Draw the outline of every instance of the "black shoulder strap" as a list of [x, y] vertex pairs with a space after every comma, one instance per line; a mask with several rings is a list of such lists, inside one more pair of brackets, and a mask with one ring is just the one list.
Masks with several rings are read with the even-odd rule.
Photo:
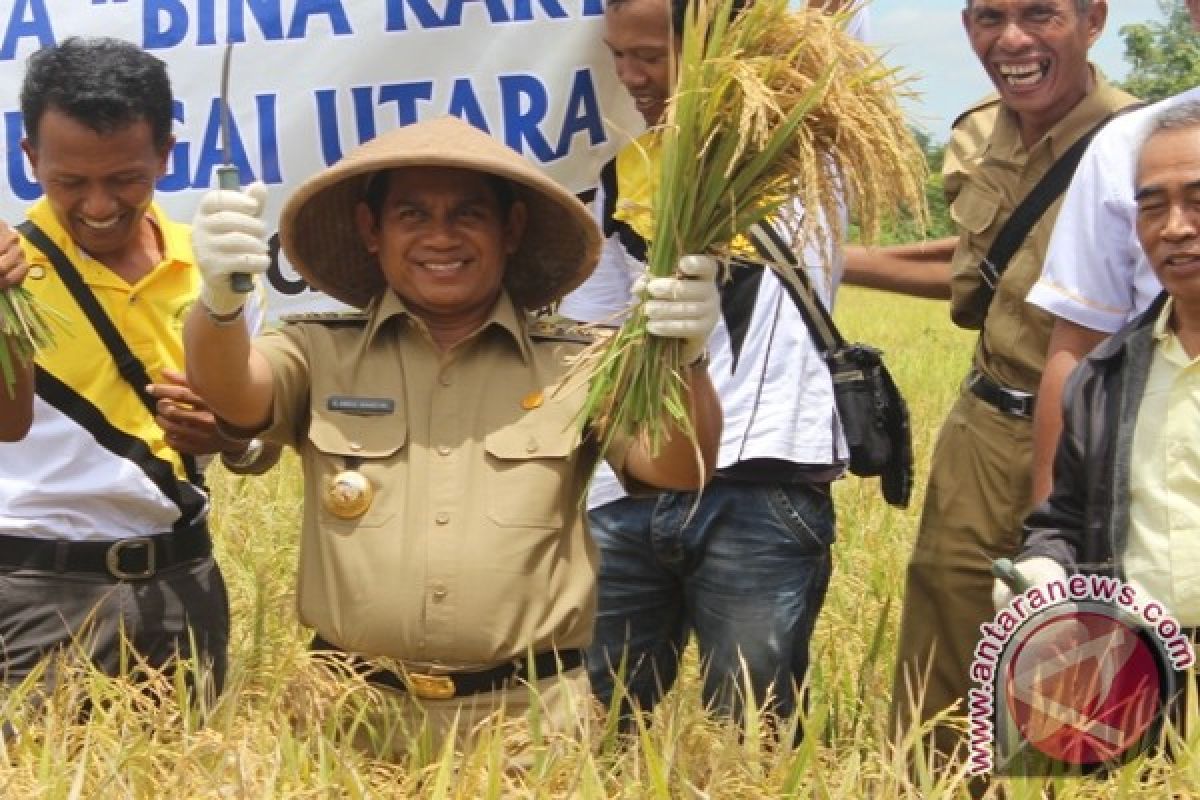
[[786, 265], [789, 269], [775, 271], [803, 319], [816, 346], [827, 362], [833, 353], [845, 346], [845, 341], [825, 306], [815, 299], [807, 273], [788, 244], [770, 222], [762, 221], [751, 227], [746, 234], [760, 255], [766, 262], [777, 265]]
[[[18, 231], [50, 260], [64, 284], [85, 314], [112, 357], [120, 375], [129, 384], [152, 417], [157, 414], [157, 401], [145, 388], [152, 382], [142, 362], [135, 356], [74, 265], [56, 244], [31, 220], [27, 219], [17, 226]], [[194, 458], [187, 454], [181, 454], [185, 469], [190, 480], [198, 486], [203, 486]]]
[[1070, 182], [1089, 144], [1098, 132], [1115, 117], [1143, 104], [1136, 103], [1107, 116], [1070, 146], [1022, 200], [1006, 221], [978, 267], [989, 288], [994, 290], [1010, 261], [1033, 228], [1056, 199], [1061, 196]]

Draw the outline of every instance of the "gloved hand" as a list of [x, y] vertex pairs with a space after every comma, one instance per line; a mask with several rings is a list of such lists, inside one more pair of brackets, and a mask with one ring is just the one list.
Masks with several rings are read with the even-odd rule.
[[[1015, 564], [1015, 569], [1033, 586], [1041, 586], [1057, 580], [1065, 580], [1067, 576], [1066, 570], [1058, 562], [1046, 557], [1035, 557]], [[1013, 592], [1005, 582], [997, 578], [994, 583], [992, 595], [994, 609], [998, 611], [1008, 606], [1015, 596]]]
[[692, 364], [704, 354], [708, 339], [718, 319], [720, 307], [716, 281], [718, 261], [710, 255], [685, 255], [679, 259], [677, 269], [684, 277], [639, 278], [634, 291], [644, 291], [648, 298], [643, 308], [647, 321], [647, 331], [656, 336], [682, 339], [682, 364]]
[[203, 278], [200, 300], [213, 315], [228, 316], [239, 310], [246, 301], [246, 295], [233, 290], [231, 283], [232, 273], [245, 273], [255, 276], [264, 273], [269, 265], [265, 226], [260, 217], [265, 204], [267, 190], [264, 184], [256, 182], [239, 191], [227, 190], [211, 190], [203, 196], [192, 223], [192, 243], [197, 264]]

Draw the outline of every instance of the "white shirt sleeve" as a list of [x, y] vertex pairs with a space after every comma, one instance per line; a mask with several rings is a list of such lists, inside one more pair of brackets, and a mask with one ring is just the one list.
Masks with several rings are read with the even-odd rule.
[[873, 39], [873, 35], [869, 7], [860, 4], [846, 25], [846, 32], [855, 38], [865, 43], [871, 43]]
[[[629, 255], [615, 233], [604, 241], [596, 268], [583, 284], [564, 297], [559, 306], [558, 313], [577, 322], [619, 325], [627, 314], [632, 304], [632, 285], [637, 276], [645, 269], [644, 265]], [[604, 187], [598, 186], [590, 208], [598, 225], [603, 229], [602, 210], [605, 204]]]
[[[618, 325], [623, 321], [632, 303], [632, 286], [635, 276], [628, 263], [634, 261], [626, 254], [617, 237], [613, 236], [604, 242], [596, 269], [583, 284], [563, 298], [558, 309], [560, 315], [579, 322]], [[645, 268], [638, 264], [637, 273]]]
[[1158, 112], [1185, 100], [1200, 100], [1200, 87], [1146, 108], [1120, 116], [1098, 133], [1085, 154], [1071, 182], [1056, 221], [1042, 274], [1028, 295], [1028, 301], [1055, 316], [1100, 332], [1111, 333], [1145, 309], [1161, 290], [1136, 236], [1135, 161], [1147, 128]]

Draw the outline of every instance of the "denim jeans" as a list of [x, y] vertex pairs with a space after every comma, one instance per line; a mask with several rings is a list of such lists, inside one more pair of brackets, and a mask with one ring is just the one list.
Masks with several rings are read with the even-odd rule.
[[597, 621], [594, 642], [587, 652], [591, 681], [598, 698], [608, 706], [614, 698], [614, 677], [621, 675], [626, 694], [617, 693], [627, 720], [631, 704], [649, 711], [674, 682], [689, 632], [696, 635], [704, 673], [703, 698], [710, 708], [741, 720], [747, 676], [757, 705], [770, 698], [769, 709], [784, 718], [796, 707], [796, 687], [802, 684], [809, 661], [809, 640], [828, 586], [835, 518], [828, 485], [746, 483], [717, 478], [705, 489], [689, 521], [696, 495], [691, 492], [668, 492], [648, 498], [627, 497], [596, 509], [588, 516], [601, 556]]

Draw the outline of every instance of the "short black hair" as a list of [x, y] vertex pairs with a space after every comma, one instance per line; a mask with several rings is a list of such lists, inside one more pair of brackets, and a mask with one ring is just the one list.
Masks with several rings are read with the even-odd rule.
[[59, 44], [43, 48], [29, 57], [20, 93], [20, 103], [26, 134], [31, 144], [36, 148], [40, 123], [47, 110], [54, 109], [102, 135], [110, 134], [142, 119], [150, 124], [154, 145], [161, 150], [169, 144], [172, 129], [174, 101], [165, 63], [132, 43], [110, 37], [70, 37]]
[[[688, 10], [692, 0], [669, 0], [671, 23], [671, 29], [677, 38], [682, 35]], [[731, 15], [736, 16], [751, 0], [734, 0], [731, 9]], [[607, 0], [606, 7], [619, 6], [629, 0]]]
[[[393, 169], [385, 169], [374, 173], [369, 177], [364, 192], [363, 201], [370, 211], [374, 220], [378, 223], [389, 186], [389, 177]], [[489, 173], [481, 173], [494, 193], [501, 211], [506, 217], [516, 200], [516, 192], [511, 182], [503, 177]]]

